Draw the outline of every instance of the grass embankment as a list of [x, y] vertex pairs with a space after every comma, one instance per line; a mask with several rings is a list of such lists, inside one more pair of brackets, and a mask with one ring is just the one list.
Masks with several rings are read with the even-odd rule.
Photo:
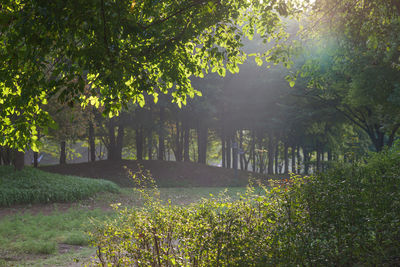
[[98, 179], [91, 179], [72, 176], [68, 176], [45, 172], [37, 169], [27, 167], [20, 171], [14, 171], [12, 167], [8, 166], [0, 166], [0, 207], [8, 206], [16, 204], [30, 204], [41, 203], [64, 202], [71, 202], [90, 197], [99, 192], [119, 192], [120, 188], [115, 184], [109, 181]]

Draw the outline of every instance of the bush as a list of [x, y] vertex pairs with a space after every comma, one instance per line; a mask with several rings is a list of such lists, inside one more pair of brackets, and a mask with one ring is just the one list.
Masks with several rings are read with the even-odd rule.
[[90, 233], [93, 246], [97, 247], [98, 264], [146, 266], [389, 266], [400, 265], [400, 149], [397, 147], [371, 156], [367, 163], [337, 166], [327, 173], [307, 178], [294, 177], [286, 183], [272, 184], [270, 189], [262, 186], [262, 193], [255, 194], [254, 187], [250, 185], [246, 193], [241, 196], [239, 200], [231, 200], [223, 195], [184, 207], [180, 206], [164, 205], [157, 198], [150, 195], [148, 190], [139, 189], [147, 204], [142, 210], [119, 210], [119, 219], [96, 225], [96, 230]]
[[20, 171], [14, 172], [11, 166], [0, 166], [0, 206], [8, 206], [16, 204], [44, 203], [57, 202], [69, 202], [87, 198], [99, 192], [119, 192], [119, 187], [115, 184], [109, 181], [97, 179], [93, 179], [71, 176], [67, 176], [45, 172], [34, 168], [27, 167]]

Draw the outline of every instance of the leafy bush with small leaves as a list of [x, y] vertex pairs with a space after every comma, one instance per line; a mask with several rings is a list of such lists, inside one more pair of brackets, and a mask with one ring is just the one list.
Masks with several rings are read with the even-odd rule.
[[148, 200], [142, 209], [119, 209], [117, 204], [113, 206], [119, 213], [118, 218], [93, 226], [95, 230], [90, 233], [92, 243], [97, 249], [97, 261], [92, 263], [101, 266], [395, 266], [400, 264], [400, 148], [399, 144], [393, 148], [371, 156], [365, 164], [339, 165], [328, 172], [314, 177], [292, 177], [291, 181], [271, 182], [271, 188], [258, 185], [261, 189], [256, 194], [254, 186], [250, 184], [246, 193], [241, 195], [237, 201], [222, 195], [187, 206], [176, 206], [162, 203], [154, 192], [140, 187], [136, 189]]
[[53, 202], [70, 202], [90, 197], [99, 192], [119, 192], [120, 188], [115, 184], [109, 181], [97, 179], [93, 179], [49, 173], [33, 168], [26, 167], [21, 171], [15, 171], [9, 166], [0, 166], [0, 206], [8, 206], [16, 204], [50, 203]]

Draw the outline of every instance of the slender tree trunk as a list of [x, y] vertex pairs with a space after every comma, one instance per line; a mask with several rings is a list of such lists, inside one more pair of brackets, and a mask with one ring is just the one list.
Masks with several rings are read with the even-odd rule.
[[301, 174], [302, 161], [300, 153], [300, 147], [298, 144], [297, 149], [297, 154], [296, 152], [297, 156], [297, 174]]
[[268, 174], [272, 174], [274, 173], [273, 169], [274, 157], [274, 153], [273, 138], [271, 133], [268, 138]]
[[37, 168], [38, 166], [38, 152], [34, 152], [33, 155], [33, 164], [34, 168]]
[[289, 148], [288, 145], [287, 140], [284, 144], [284, 173], [287, 174], [289, 173], [289, 165], [288, 148]]
[[309, 173], [309, 163], [310, 157], [309, 159], [309, 154], [308, 150], [303, 147], [303, 151], [304, 165], [304, 174], [308, 175]]
[[256, 170], [256, 157], [255, 142], [256, 144], [255, 137], [255, 130], [252, 130], [252, 142], [251, 146], [252, 146], [251, 150], [252, 164], [252, 171], [255, 172]]
[[14, 153], [14, 163], [13, 161], [14, 169], [17, 170], [22, 170], [24, 167], [24, 159], [25, 153], [17, 150], [15, 150]]
[[109, 142], [107, 148], [107, 159], [110, 160], [115, 160], [116, 156], [116, 142], [115, 129], [115, 125], [112, 119], [109, 121], [108, 128]]
[[279, 142], [278, 139], [275, 147], [275, 173], [278, 174], [279, 174]]
[[150, 129], [147, 137], [148, 141], [147, 147], [148, 149], [148, 160], [152, 160], [153, 158], [153, 133], [151, 129]]
[[325, 153], [322, 147], [321, 150], [321, 170], [324, 171], [325, 171]]
[[240, 169], [243, 170], [244, 170], [244, 155], [245, 154], [241, 153], [243, 149], [243, 132], [241, 129], [239, 132], [239, 153], [240, 165]]
[[93, 124], [90, 120], [89, 123], [88, 137], [89, 147], [90, 159], [93, 163], [96, 159], [96, 155], [95, 138], [95, 133]]
[[231, 168], [231, 140], [230, 138], [226, 136], [226, 168]]
[[187, 124], [188, 123], [185, 123], [184, 128], [184, 141], [183, 148], [184, 146], [183, 153], [184, 161], [186, 162], [190, 162], [189, 146], [190, 142], [190, 129]]
[[181, 160], [182, 162], [182, 147], [181, 142], [182, 136], [181, 138], [182, 133], [181, 126], [179, 120], [177, 120], [175, 124], [176, 128], [175, 143], [175, 149], [173, 149], [175, 156], [175, 160], [180, 162]]
[[226, 146], [225, 135], [224, 131], [222, 131], [221, 138], [221, 150], [222, 160], [222, 164], [221, 164], [223, 168], [226, 168], [227, 167], [226, 162]]
[[165, 158], [165, 143], [164, 132], [165, 114], [165, 110], [162, 106], [160, 109], [160, 129], [158, 133], [158, 160], [164, 160]]
[[244, 162], [244, 170], [248, 171], [248, 167], [251, 157], [250, 159], [250, 154], [246, 160], [246, 156], [244, 155], [243, 154]]
[[143, 130], [141, 126], [135, 130], [136, 138], [136, 150], [137, 154], [136, 156], [138, 160], [143, 160]]
[[400, 125], [396, 125], [392, 130], [389, 136], [388, 142], [387, 143], [388, 147], [392, 147], [393, 146], [394, 138], [396, 135], [396, 133], [400, 127]]
[[206, 164], [207, 156], [207, 149], [208, 133], [208, 129], [202, 122], [197, 129], [198, 145], [198, 163]]
[[321, 164], [320, 159], [321, 157], [319, 145], [317, 145], [316, 153], [317, 151], [316, 160], [316, 171], [317, 173], [321, 171]]
[[66, 164], [66, 141], [61, 141], [60, 144], [60, 156], [59, 163], [62, 164]]
[[120, 125], [118, 127], [118, 134], [116, 140], [115, 158], [117, 160], [121, 160], [122, 158], [123, 141], [124, 139], [124, 126]]
[[3, 157], [3, 163], [4, 165], [8, 165], [12, 164], [13, 153], [12, 149], [11, 149], [7, 147], [3, 147], [3, 154], [2, 159]]
[[329, 154], [327, 154], [328, 166], [327, 165], [328, 169], [331, 165], [331, 162], [333, 158], [332, 152], [330, 148], [327, 153]]
[[296, 172], [296, 160], [295, 147], [293, 144], [291, 147], [291, 171], [294, 175]]
[[233, 169], [238, 169], [238, 144], [236, 140], [236, 130], [235, 133], [231, 138], [232, 138], [232, 161], [233, 159], [232, 164]]

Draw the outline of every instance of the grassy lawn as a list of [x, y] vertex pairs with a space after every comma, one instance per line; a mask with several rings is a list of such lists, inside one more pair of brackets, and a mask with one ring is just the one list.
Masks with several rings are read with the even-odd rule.
[[[120, 190], [120, 193], [100, 193], [90, 199], [80, 201], [66, 212], [57, 211], [57, 204], [52, 204], [55, 211], [48, 215], [41, 214], [33, 215], [28, 212], [5, 216], [0, 221], [0, 266], [42, 266], [46, 265], [55, 266], [78, 266], [94, 255], [94, 249], [88, 247], [88, 240], [85, 232], [90, 225], [90, 218], [95, 218], [101, 220], [112, 217], [114, 213], [110, 208], [111, 203], [122, 203], [122, 206], [133, 207], [140, 207], [142, 203], [137, 192], [132, 189], [126, 188]], [[217, 195], [225, 191], [225, 188], [211, 187], [201, 187], [197, 188], [160, 188], [160, 195], [163, 200], [170, 200], [173, 205], [185, 205], [208, 197]], [[226, 189], [225, 195], [235, 198], [238, 193], [246, 191], [244, 187], [234, 187]]]

